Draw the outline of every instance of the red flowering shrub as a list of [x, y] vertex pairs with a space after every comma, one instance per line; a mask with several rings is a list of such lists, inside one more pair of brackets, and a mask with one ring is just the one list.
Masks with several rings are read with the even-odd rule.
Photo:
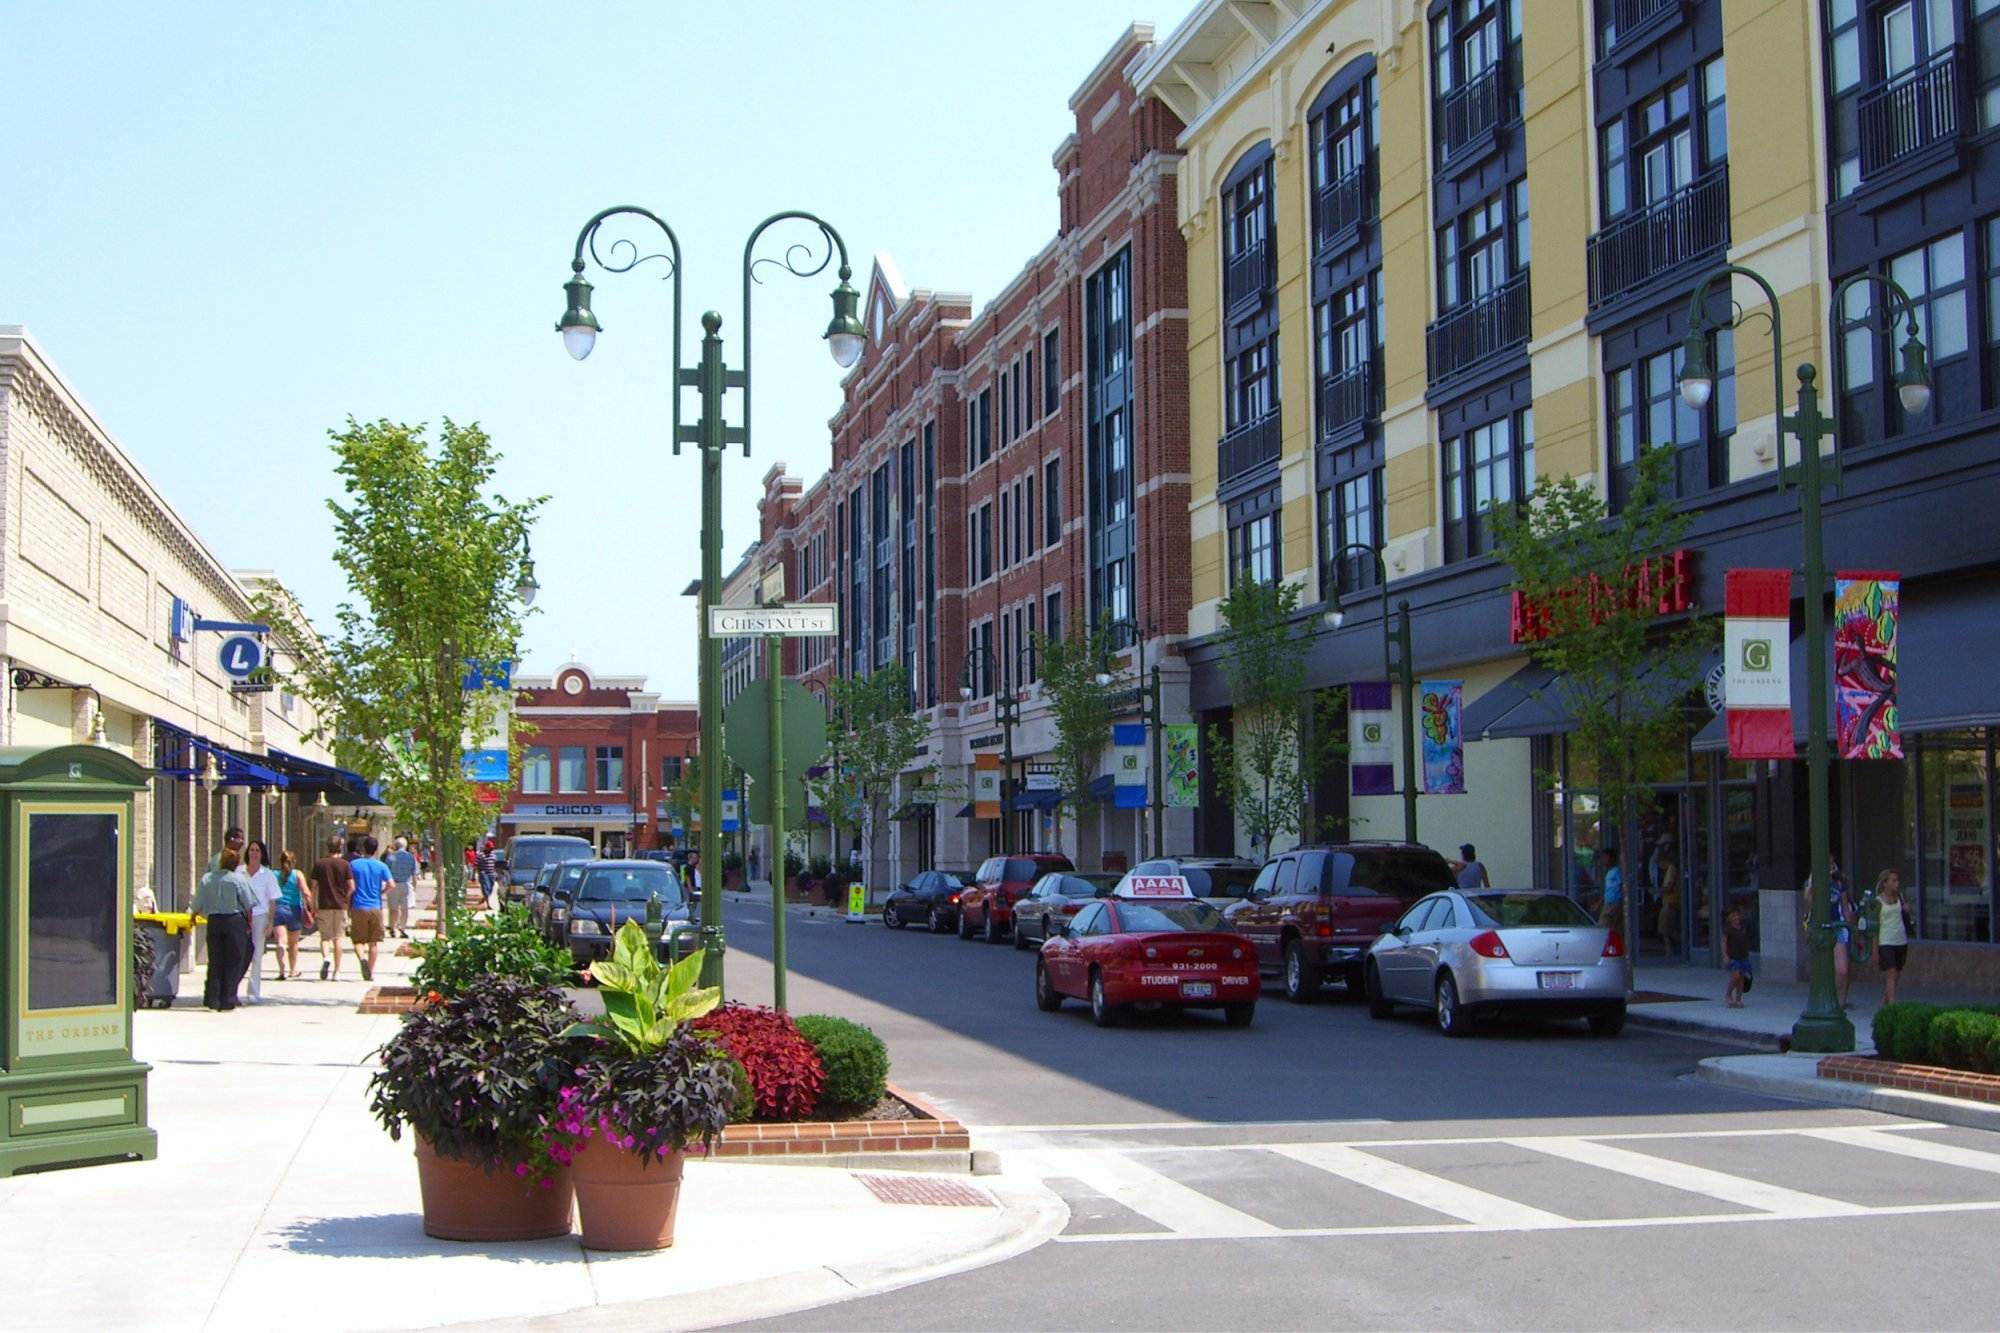
[[714, 1034], [720, 1045], [746, 1069], [755, 1097], [757, 1119], [791, 1121], [808, 1119], [816, 1110], [825, 1076], [815, 1048], [798, 1030], [788, 1015], [770, 1008], [730, 1003], [694, 1022], [699, 1031]]

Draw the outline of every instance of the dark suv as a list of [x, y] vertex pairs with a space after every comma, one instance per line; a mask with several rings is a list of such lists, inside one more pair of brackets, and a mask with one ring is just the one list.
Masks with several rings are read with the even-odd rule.
[[978, 932], [989, 944], [1007, 940], [1011, 935], [1014, 903], [1029, 894], [1041, 877], [1049, 873], [1070, 871], [1075, 867], [1067, 856], [1050, 853], [1027, 853], [988, 858], [977, 870], [973, 882], [961, 893], [957, 925], [959, 939], [970, 939]]
[[1339, 975], [1353, 995], [1362, 994], [1364, 956], [1375, 938], [1408, 907], [1427, 894], [1452, 888], [1456, 880], [1441, 854], [1425, 846], [1382, 842], [1299, 847], [1272, 857], [1262, 868], [1245, 901], [1225, 909], [1226, 920], [1254, 943], [1262, 970], [1280, 973], [1286, 998], [1295, 1002], [1310, 1002], [1328, 978]]
[[505, 865], [501, 878], [503, 900], [511, 905], [523, 903], [543, 866], [551, 862], [594, 858], [597, 852], [588, 840], [571, 835], [529, 834], [509, 838], [502, 855]]

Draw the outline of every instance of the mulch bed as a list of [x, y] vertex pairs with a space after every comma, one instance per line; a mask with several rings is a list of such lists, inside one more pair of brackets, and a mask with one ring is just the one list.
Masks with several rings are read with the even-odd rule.
[[833, 1154], [933, 1153], [941, 1151], [970, 1153], [970, 1138], [965, 1126], [915, 1095], [890, 1084], [886, 1097], [859, 1117], [843, 1121], [763, 1122], [730, 1125], [709, 1153], [716, 1159], [774, 1157], [823, 1157]]
[[1818, 1061], [1817, 1074], [1821, 1078], [1934, 1094], [1987, 1103], [2000, 1104], [2000, 1076], [1935, 1066], [1903, 1063], [1869, 1056], [1829, 1055]]

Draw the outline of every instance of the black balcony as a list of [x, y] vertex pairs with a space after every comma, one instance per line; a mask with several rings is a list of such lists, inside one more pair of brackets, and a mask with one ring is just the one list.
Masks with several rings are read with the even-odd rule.
[[1621, 56], [1635, 49], [1644, 38], [1666, 30], [1686, 16], [1687, 0], [1597, 0], [1600, 13], [1607, 14], [1604, 56]]
[[1642, 287], [1663, 274], [1726, 249], [1730, 238], [1727, 166], [1721, 166], [1647, 208], [1617, 219], [1588, 239], [1587, 252], [1590, 308], [1596, 309]]
[[1439, 111], [1442, 156], [1448, 163], [1489, 138], [1495, 130], [1512, 117], [1513, 93], [1503, 64], [1494, 64], [1483, 73], [1445, 97]]
[[1221, 438], [1218, 445], [1219, 482], [1226, 483], [1263, 465], [1275, 462], [1280, 455], [1281, 437], [1279, 413], [1274, 410], [1261, 417], [1232, 429]]
[[1858, 106], [1861, 170], [1864, 179], [1890, 170], [1924, 154], [1926, 150], [1958, 140], [1967, 122], [1964, 105], [1965, 63], [1961, 48], [1953, 45], [1891, 82], [1862, 96]]
[[1317, 387], [1318, 434], [1323, 439], [1380, 415], [1377, 378], [1371, 362], [1363, 362], [1346, 370], [1321, 377]]
[[1433, 385], [1476, 365], [1482, 360], [1508, 348], [1525, 343], [1530, 332], [1529, 277], [1525, 271], [1487, 295], [1454, 308], [1429, 325], [1427, 331], [1428, 379]]
[[1225, 308], [1230, 316], [1240, 315], [1260, 305], [1271, 288], [1273, 279], [1269, 241], [1260, 239], [1231, 255], [1226, 262], [1224, 281]]
[[1323, 254], [1358, 235], [1361, 225], [1375, 221], [1378, 209], [1378, 190], [1372, 165], [1362, 165], [1351, 170], [1321, 188], [1314, 198], [1314, 255]]

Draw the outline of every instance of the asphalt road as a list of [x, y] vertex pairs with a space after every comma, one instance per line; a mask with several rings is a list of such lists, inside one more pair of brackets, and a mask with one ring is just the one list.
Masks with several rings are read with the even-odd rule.
[[[2000, 1206], [2000, 1135], [1738, 1094], [1684, 1077], [1717, 1045], [1634, 1029], [1607, 1041], [1571, 1024], [1496, 1025], [1465, 1041], [1447, 1041], [1420, 1015], [1378, 1022], [1333, 987], [1316, 1005], [1292, 1006], [1270, 993], [1247, 1030], [1201, 1015], [1095, 1029], [1080, 1004], [1050, 1016], [1033, 1006], [1031, 954], [954, 938], [791, 916], [791, 1009], [839, 1013], [871, 1024], [890, 1043], [894, 1080], [955, 1110], [1012, 1173], [1041, 1178], [1070, 1207], [1063, 1235], [1014, 1260], [756, 1325], [784, 1329], [1054, 1328], [1989, 1328], [2000, 1326], [2000, 1275], [1990, 1244]], [[769, 1000], [769, 910], [737, 899], [729, 908], [731, 998]]]

